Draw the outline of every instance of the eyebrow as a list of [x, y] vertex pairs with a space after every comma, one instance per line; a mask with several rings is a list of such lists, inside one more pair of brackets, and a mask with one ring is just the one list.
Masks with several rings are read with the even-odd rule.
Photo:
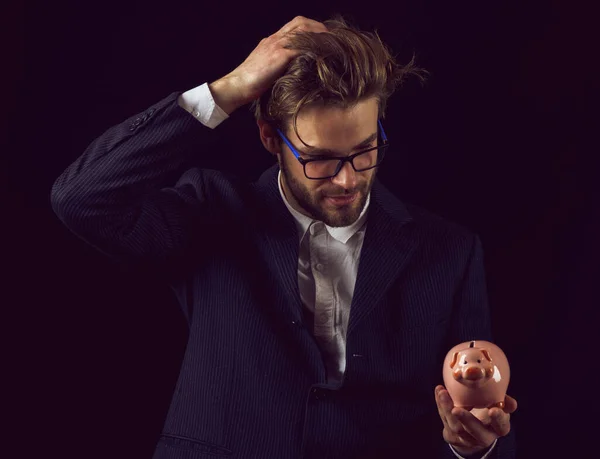
[[[297, 149], [301, 153], [310, 156], [327, 156], [334, 155], [340, 153], [329, 149], [309, 147], [308, 151]], [[363, 147], [377, 139], [379, 133], [375, 132], [369, 136], [364, 140], [352, 148], [352, 150], [357, 150]]]

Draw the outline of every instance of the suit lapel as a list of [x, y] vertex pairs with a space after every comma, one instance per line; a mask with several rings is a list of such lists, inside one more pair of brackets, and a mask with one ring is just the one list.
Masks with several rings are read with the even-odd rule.
[[347, 335], [347, 340], [356, 327], [372, 310], [407, 265], [417, 246], [417, 242], [412, 233], [412, 225], [405, 225], [413, 220], [405, 206], [377, 180], [371, 191], [371, 202], [368, 212], [366, 231], [358, 267], [358, 272], [351, 307]]
[[278, 165], [276, 164], [263, 173], [256, 184], [258, 200], [255, 207], [258, 211], [258, 225], [259, 249], [268, 268], [277, 285], [271, 285], [285, 310], [282, 312], [287, 315], [289, 320], [302, 324], [303, 318], [303, 306], [299, 290], [298, 279], [299, 237], [294, 219], [283, 202], [279, 190], [277, 182]]

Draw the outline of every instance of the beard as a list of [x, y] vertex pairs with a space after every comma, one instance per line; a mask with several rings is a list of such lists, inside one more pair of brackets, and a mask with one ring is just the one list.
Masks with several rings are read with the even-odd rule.
[[[278, 159], [279, 166], [284, 177], [289, 190], [298, 204], [308, 215], [317, 220], [321, 221], [330, 227], [344, 227], [353, 224], [360, 216], [364, 208], [375, 177], [376, 169], [370, 180], [370, 181], [351, 190], [343, 189], [339, 189], [328, 191], [327, 195], [322, 192], [311, 191], [302, 183], [294, 177], [287, 167], [286, 162], [280, 155]], [[324, 198], [328, 195], [351, 195], [355, 193], [359, 193], [353, 202], [339, 207], [328, 205]]]

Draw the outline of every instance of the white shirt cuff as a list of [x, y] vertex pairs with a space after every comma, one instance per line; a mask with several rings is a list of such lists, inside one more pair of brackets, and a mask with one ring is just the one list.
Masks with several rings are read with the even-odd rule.
[[215, 102], [208, 86], [208, 82], [183, 93], [178, 97], [178, 104], [189, 113], [193, 115], [196, 119], [209, 128], [213, 129], [229, 117]]
[[[488, 451], [481, 459], [485, 459], [489, 457], [489, 456], [493, 450], [498, 440], [499, 439], [496, 439]], [[458, 453], [457, 452], [450, 444], [449, 446], [456, 457], [460, 459], [466, 459]]]

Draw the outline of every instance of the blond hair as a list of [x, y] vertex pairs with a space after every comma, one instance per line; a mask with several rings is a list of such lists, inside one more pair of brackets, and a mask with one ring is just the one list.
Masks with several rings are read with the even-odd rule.
[[[297, 117], [302, 108], [309, 105], [317, 105], [347, 109], [368, 98], [377, 97], [379, 117], [384, 119], [387, 100], [408, 75], [415, 75], [424, 83], [426, 71], [416, 67], [414, 53], [410, 62], [403, 66], [399, 65], [388, 49], [382, 42], [377, 32], [369, 33], [358, 30], [339, 14], [322, 23], [329, 29], [327, 33], [300, 32], [290, 35], [290, 42], [288, 48], [299, 50], [300, 54], [291, 61], [283, 75], [275, 81], [274, 85], [259, 98], [252, 103], [251, 108], [256, 119], [262, 119], [285, 132], [287, 123], [291, 118], [294, 131], [299, 138], [297, 127]], [[309, 145], [300, 139], [304, 145]]]

